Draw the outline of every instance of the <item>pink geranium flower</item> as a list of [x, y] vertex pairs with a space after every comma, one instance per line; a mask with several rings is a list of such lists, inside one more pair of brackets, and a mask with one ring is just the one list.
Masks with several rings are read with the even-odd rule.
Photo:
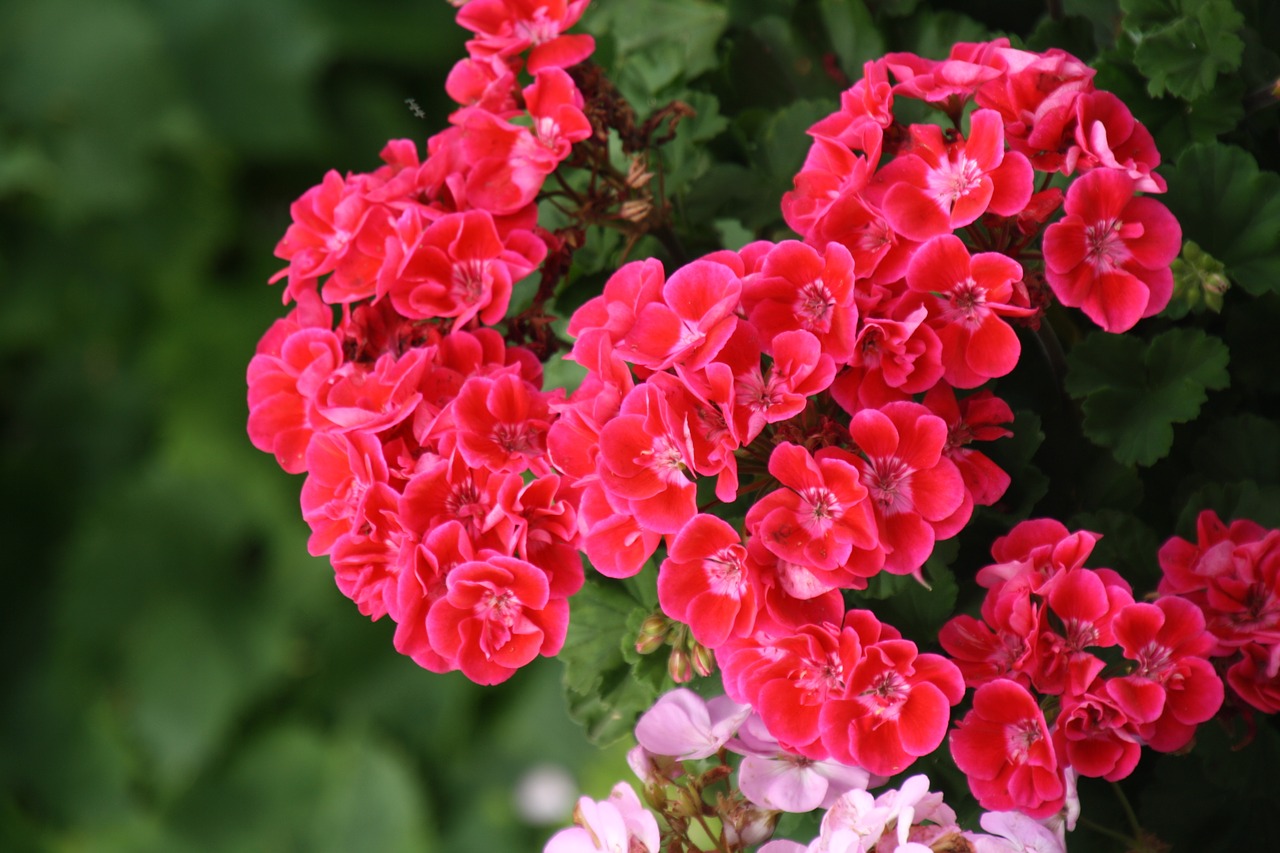
[[867, 489], [885, 559], [884, 570], [897, 574], [917, 574], [931, 552], [936, 539], [949, 538], [969, 519], [955, 515], [964, 506], [965, 488], [956, 465], [943, 455], [948, 431], [945, 423], [917, 402], [892, 402], [879, 409], [865, 409], [857, 413], [850, 424], [850, 434], [867, 458], [856, 459], [863, 486]]
[[636, 740], [651, 754], [672, 757], [682, 761], [705, 758], [714, 754], [725, 745], [751, 713], [751, 707], [737, 704], [724, 695], [707, 701], [689, 689], [679, 688], [667, 692], [647, 711], [640, 717], [636, 727]]
[[579, 801], [574, 812], [575, 827], [562, 830], [550, 838], [542, 853], [660, 853], [660, 833], [655, 816], [646, 810], [629, 784], [619, 781], [608, 798], [599, 802], [583, 796]]
[[696, 641], [714, 650], [732, 636], [745, 636], [753, 629], [756, 613], [757, 582], [753, 577], [746, 551], [736, 530], [714, 515], [698, 514], [677, 533], [668, 546], [668, 557], [660, 566], [657, 585], [660, 604], [667, 615], [689, 625]]
[[1046, 229], [1043, 244], [1047, 282], [1063, 305], [1080, 308], [1096, 323], [1108, 332], [1124, 332], [1141, 318], [1155, 315], [1167, 305], [1172, 293], [1172, 275], [1169, 265], [1181, 249], [1181, 229], [1175, 217], [1155, 199], [1133, 195], [1139, 183], [1122, 170], [1096, 168], [1072, 184], [1068, 190], [1064, 206], [1066, 217]]
[[1016, 810], [1041, 819], [1057, 812], [1065, 801], [1065, 790], [1056, 755], [1043, 714], [1032, 696], [1020, 685], [1005, 678], [981, 685], [974, 693], [972, 709], [952, 732], [950, 742], [952, 755], [957, 765], [968, 777], [970, 788], [984, 809]]

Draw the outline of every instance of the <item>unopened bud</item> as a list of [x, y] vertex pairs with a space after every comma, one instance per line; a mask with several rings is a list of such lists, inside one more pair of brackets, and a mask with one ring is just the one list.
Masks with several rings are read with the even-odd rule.
[[665, 641], [669, 626], [668, 620], [660, 614], [654, 614], [644, 620], [641, 624], [635, 647], [638, 654], [649, 654], [662, 646]]
[[638, 223], [646, 218], [652, 210], [652, 204], [651, 200], [647, 198], [635, 199], [624, 202], [619, 209], [619, 217], [625, 220]]
[[673, 681], [678, 684], [684, 684], [692, 679], [693, 673], [691, 659], [689, 653], [682, 649], [673, 649], [668, 662], [668, 672]]
[[772, 837], [779, 816], [779, 812], [761, 809], [747, 802], [740, 801], [724, 800], [718, 806], [726, 840], [733, 846], [757, 846]]
[[713, 652], [708, 648], [700, 643], [694, 642], [692, 646], [692, 663], [694, 671], [701, 677], [706, 677], [712, 674], [715, 670], [715, 660]]
[[653, 173], [646, 169], [646, 165], [639, 156], [631, 161], [625, 182], [630, 187], [634, 189], [638, 189], [646, 185], [653, 178]]

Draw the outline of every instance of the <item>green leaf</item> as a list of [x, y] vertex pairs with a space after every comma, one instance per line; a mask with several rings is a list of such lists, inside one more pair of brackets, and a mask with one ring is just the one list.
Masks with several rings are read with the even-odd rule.
[[196, 790], [178, 808], [175, 821], [181, 832], [199, 842], [199, 849], [213, 851], [260, 850], [295, 850], [336, 851], [360, 849], [395, 851], [428, 851], [434, 849], [425, 830], [427, 800], [406, 760], [373, 739], [353, 732], [331, 736], [298, 724], [284, 724], [249, 742], [227, 766]]
[[855, 80], [861, 77], [864, 63], [877, 58], [886, 51], [884, 38], [876, 27], [863, 0], [820, 0], [819, 5], [822, 20], [833, 49], [840, 60], [841, 66], [850, 79]]
[[910, 575], [896, 575], [882, 572], [870, 580], [866, 590], [849, 593], [854, 603], [864, 602], [875, 612], [878, 618], [902, 631], [905, 637], [916, 640], [921, 645], [932, 642], [943, 624], [953, 614], [958, 594], [958, 585], [949, 564], [958, 554], [958, 543], [953, 539], [938, 543], [922, 570], [927, 587]]
[[1147, 348], [1138, 338], [1095, 332], [1076, 346], [1068, 357], [1067, 392], [1083, 402], [1085, 434], [1098, 445], [1111, 449], [1117, 460], [1125, 464], [1150, 465], [1167, 455], [1173, 442], [1172, 424], [1194, 420], [1207, 397], [1206, 389], [1223, 389], [1230, 383], [1227, 372], [1228, 352], [1222, 341], [1199, 330], [1175, 329], [1156, 337]]
[[1254, 295], [1270, 291], [1280, 293], [1280, 175], [1260, 170], [1250, 153], [1236, 147], [1214, 142], [1193, 145], [1180, 156], [1168, 180], [1167, 204], [1181, 223], [1185, 239], [1193, 241], [1224, 264], [1231, 280]]
[[1203, 509], [1212, 509], [1224, 520], [1247, 518], [1267, 527], [1280, 527], [1280, 486], [1269, 484], [1261, 485], [1250, 480], [1231, 483], [1213, 483], [1199, 489], [1188, 498], [1178, 519], [1176, 530], [1182, 536], [1194, 538], [1196, 529], [1196, 518]]
[[564, 683], [571, 716], [585, 728], [589, 739], [602, 747], [631, 733], [637, 716], [649, 707], [661, 691], [665, 677], [665, 659], [660, 652], [640, 657], [635, 666], [627, 662], [622, 644], [634, 643], [635, 637], [619, 635], [619, 629], [647, 616], [652, 610], [628, 591], [623, 583], [600, 577], [591, 577], [571, 601], [572, 615], [565, 643], [559, 655], [564, 664]]
[[1229, 0], [1122, 0], [1121, 7], [1127, 13], [1122, 26], [1136, 42], [1134, 57], [1135, 65], [1148, 79], [1148, 92], [1154, 96], [1168, 93], [1191, 101], [1211, 91], [1218, 75], [1229, 73], [1240, 66], [1244, 42], [1235, 34], [1245, 21]]
[[[620, 86], [624, 78], [639, 82], [641, 90], [653, 95], [678, 79], [691, 80], [716, 66], [716, 45], [727, 24], [728, 14], [723, 7], [700, 0], [631, 0], [631, 2], [601, 5], [600, 13], [590, 19], [590, 29], [598, 36], [608, 33], [617, 42], [614, 67], [618, 69]], [[644, 103], [635, 104], [645, 113]]]

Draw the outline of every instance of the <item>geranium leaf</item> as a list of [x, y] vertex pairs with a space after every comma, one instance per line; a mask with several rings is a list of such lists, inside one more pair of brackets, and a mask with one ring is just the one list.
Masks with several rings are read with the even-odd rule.
[[1240, 66], [1244, 43], [1236, 34], [1245, 21], [1229, 0], [1125, 0], [1120, 7], [1127, 13], [1122, 26], [1135, 41], [1134, 63], [1148, 79], [1148, 91], [1153, 97], [1167, 93], [1189, 100], [1196, 99], [1211, 90], [1219, 74], [1230, 73]]
[[620, 629], [651, 613], [651, 608], [629, 592], [624, 584], [599, 577], [591, 577], [571, 601], [572, 616], [565, 644], [559, 656], [565, 667], [564, 682], [570, 714], [584, 728], [589, 739], [603, 747], [629, 734], [638, 715], [650, 706], [661, 690], [665, 676], [665, 659], [660, 652], [638, 658], [633, 666], [624, 654], [622, 644], [634, 643], [635, 636], [620, 636]]
[[876, 58], [886, 50], [883, 36], [876, 28], [865, 3], [861, 0], [820, 0], [819, 8], [832, 48], [839, 58], [842, 69], [853, 79], [857, 79], [865, 62]]
[[1168, 175], [1167, 205], [1179, 220], [1186, 239], [1194, 241], [1206, 252], [1223, 263], [1231, 280], [1253, 295], [1280, 290], [1280, 175], [1260, 170], [1254, 158], [1242, 149], [1214, 142], [1192, 145], [1180, 156], [1172, 173]]
[[1206, 399], [1207, 389], [1223, 389], [1230, 383], [1227, 372], [1228, 350], [1221, 340], [1194, 329], [1175, 329], [1156, 337], [1147, 348], [1138, 339], [1095, 332], [1075, 347], [1068, 358], [1069, 368], [1065, 386], [1071, 395], [1083, 401], [1085, 434], [1097, 444], [1110, 449], [1121, 464], [1151, 465], [1169, 453], [1173, 439], [1172, 424], [1194, 420]]

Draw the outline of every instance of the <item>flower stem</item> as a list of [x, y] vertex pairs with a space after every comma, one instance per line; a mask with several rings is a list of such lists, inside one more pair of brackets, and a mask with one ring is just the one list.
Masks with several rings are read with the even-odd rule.
[[1144, 837], [1145, 833], [1135, 812], [1128, 798], [1120, 785], [1116, 782], [1112, 782], [1111, 786], [1117, 797], [1120, 802], [1135, 838], [1140, 839]]
[[1137, 840], [1128, 836], [1123, 833], [1097, 823], [1087, 818], [1082, 817], [1078, 819], [1079, 824], [1091, 830], [1124, 843], [1127, 849], [1134, 849], [1138, 844]]

